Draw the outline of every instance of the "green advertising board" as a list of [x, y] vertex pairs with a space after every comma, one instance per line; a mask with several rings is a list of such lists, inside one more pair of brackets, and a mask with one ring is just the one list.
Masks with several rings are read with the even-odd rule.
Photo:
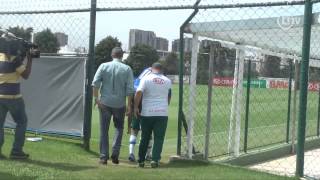
[[[250, 85], [251, 88], [266, 88], [267, 86], [267, 81], [265, 80], [251, 80]], [[247, 80], [244, 80], [243, 85], [245, 87], [247, 87]]]

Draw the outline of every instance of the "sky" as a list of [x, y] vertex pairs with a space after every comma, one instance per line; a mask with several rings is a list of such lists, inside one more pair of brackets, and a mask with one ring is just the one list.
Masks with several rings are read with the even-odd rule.
[[118, 37], [123, 44], [124, 48], [128, 48], [129, 34], [129, 29], [138, 29], [154, 31], [157, 37], [162, 37], [167, 38], [170, 42], [175, 39], [179, 39], [179, 29], [182, 24], [192, 11], [190, 10], [177, 10], [173, 11], [148, 11], [126, 12], [99, 12], [97, 15], [96, 40], [98, 42], [103, 38], [109, 35], [113, 36]]

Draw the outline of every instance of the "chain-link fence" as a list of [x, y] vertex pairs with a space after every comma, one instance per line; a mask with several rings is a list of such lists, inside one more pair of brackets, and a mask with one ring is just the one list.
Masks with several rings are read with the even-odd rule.
[[[183, 99], [183, 119], [188, 126], [188, 131], [182, 139], [182, 153], [194, 158], [201, 157], [217, 160], [224, 159], [232, 159], [227, 162], [246, 165], [257, 164], [254, 168], [288, 175], [300, 174], [301, 165], [298, 152], [298, 163], [295, 156], [285, 160], [279, 157], [295, 154], [296, 150], [301, 153], [301, 143], [297, 147], [297, 142], [301, 142], [304, 124], [301, 117], [304, 97], [300, 97], [305, 86], [299, 82], [305, 71], [300, 73], [300, 69], [303, 70], [303, 56], [305, 52], [306, 45], [302, 46], [306, 25], [304, 1], [279, 2], [236, 4], [230, 7], [228, 3], [217, 6], [212, 5], [210, 9], [201, 9], [202, 1], [195, 11], [196, 15], [181, 29], [185, 34], [184, 39], [185, 45], [188, 45], [188, 38], [192, 38], [191, 48], [191, 55], [185, 53], [185, 61], [191, 62], [189, 66], [185, 67]], [[306, 116], [306, 141], [302, 149], [307, 151], [305, 160], [306, 166], [306, 175], [317, 179], [319, 174], [316, 163], [320, 156], [316, 154], [318, 150], [308, 152], [308, 150], [317, 149], [319, 133], [319, 53], [317, 48], [319, 39], [319, 5], [315, 0], [312, 18], [310, 59], [307, 107]], [[278, 161], [271, 160], [280, 158]], [[259, 164], [265, 161], [269, 162]]]

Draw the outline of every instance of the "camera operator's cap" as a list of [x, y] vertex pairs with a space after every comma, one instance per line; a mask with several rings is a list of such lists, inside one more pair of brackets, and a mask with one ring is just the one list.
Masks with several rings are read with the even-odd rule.
[[152, 68], [160, 70], [162, 70], [162, 64], [158, 62], [156, 62], [152, 64]]
[[123, 51], [121, 47], [116, 47], [112, 49], [112, 54], [123, 54]]

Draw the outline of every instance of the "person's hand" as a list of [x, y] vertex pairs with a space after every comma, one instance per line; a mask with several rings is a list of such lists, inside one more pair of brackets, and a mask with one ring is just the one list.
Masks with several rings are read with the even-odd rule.
[[131, 114], [129, 117], [128, 115], [128, 121], [127, 126], [128, 124], [127, 129], [127, 134], [129, 134], [130, 136], [131, 132], [131, 128], [132, 118], [133, 118]]
[[131, 128], [128, 128], [127, 133], [129, 135], [131, 135]]
[[135, 106], [134, 111], [134, 115], [137, 119], [140, 115], [139, 108], [136, 108]]
[[99, 98], [95, 98], [95, 102], [94, 106], [97, 106], [98, 108], [102, 108], [102, 106], [101, 102]]
[[126, 114], [128, 117], [132, 115], [132, 107], [130, 106], [129, 105], [126, 109]]

